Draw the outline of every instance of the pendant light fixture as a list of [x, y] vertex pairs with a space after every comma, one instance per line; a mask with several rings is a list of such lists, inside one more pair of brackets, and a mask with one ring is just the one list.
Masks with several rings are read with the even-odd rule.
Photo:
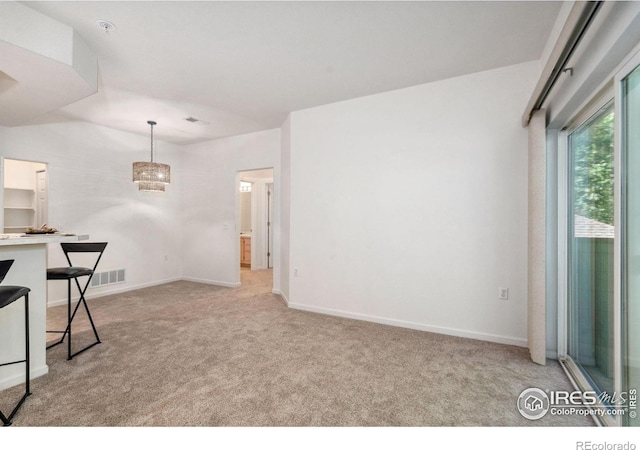
[[133, 162], [133, 181], [137, 183], [140, 191], [165, 191], [165, 185], [170, 183], [170, 165], [153, 162], [154, 139], [153, 141], [153, 128], [157, 123], [154, 121], [147, 121], [151, 128], [151, 162]]

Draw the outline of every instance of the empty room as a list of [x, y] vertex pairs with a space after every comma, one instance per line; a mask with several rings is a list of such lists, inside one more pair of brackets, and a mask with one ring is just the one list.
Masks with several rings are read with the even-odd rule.
[[640, 141], [640, 3], [551, 1], [281, 1], [1, 1], [0, 6], [0, 198], [0, 417], [9, 430], [38, 427], [417, 427], [421, 428], [602, 427], [621, 433], [637, 424], [635, 395], [640, 383], [639, 299]]

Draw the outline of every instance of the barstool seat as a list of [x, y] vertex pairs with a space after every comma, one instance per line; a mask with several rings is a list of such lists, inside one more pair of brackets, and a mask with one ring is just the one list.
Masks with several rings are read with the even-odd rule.
[[[10, 362], [0, 363], [0, 367], [21, 363], [25, 363], [25, 392], [10, 413], [7, 417], [0, 410], [0, 421], [4, 426], [8, 426], [12, 424], [12, 419], [19, 410], [28, 396], [31, 395], [30, 386], [30, 362], [29, 317], [29, 296], [30, 288], [21, 286], [0, 286], [0, 309], [4, 308], [24, 296], [25, 332], [25, 359]], [[2, 282], [15, 260], [4, 260], [0, 262], [0, 282]]]
[[18, 286], [0, 286], [0, 308], [3, 308], [14, 302], [16, 300], [23, 297], [29, 293], [30, 289], [26, 287]]
[[93, 274], [93, 272], [91, 269], [82, 267], [58, 267], [54, 268], [47, 269], [47, 280], [65, 280], [71, 278], [75, 278], [81, 276], [85, 276]]

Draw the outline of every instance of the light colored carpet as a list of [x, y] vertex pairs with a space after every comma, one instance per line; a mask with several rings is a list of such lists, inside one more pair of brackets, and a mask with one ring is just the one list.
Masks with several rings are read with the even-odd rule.
[[[525, 426], [592, 426], [590, 418], [548, 416], [534, 423], [521, 417], [516, 408], [516, 400], [523, 388], [572, 389], [558, 364], [552, 361], [545, 367], [530, 362], [526, 349], [292, 310], [288, 309], [279, 297], [271, 294], [271, 271], [256, 272], [242, 271], [242, 287], [231, 289], [182, 281], [89, 301], [103, 343], [67, 362], [64, 345], [48, 351], [49, 374], [33, 381], [33, 394], [14, 419], [15, 426]], [[65, 306], [49, 309], [49, 328], [61, 327], [65, 320]], [[0, 392], [0, 409], [19, 396], [22, 385]], [[91, 337], [87, 330], [79, 332], [76, 341]]]

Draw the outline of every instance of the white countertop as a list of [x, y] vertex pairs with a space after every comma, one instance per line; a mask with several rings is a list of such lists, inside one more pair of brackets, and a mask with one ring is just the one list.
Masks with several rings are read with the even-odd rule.
[[0, 246], [22, 245], [39, 244], [59, 243], [64, 242], [73, 242], [88, 239], [88, 235], [80, 235], [63, 233], [26, 235], [22, 233], [12, 233], [8, 234], [0, 234]]

